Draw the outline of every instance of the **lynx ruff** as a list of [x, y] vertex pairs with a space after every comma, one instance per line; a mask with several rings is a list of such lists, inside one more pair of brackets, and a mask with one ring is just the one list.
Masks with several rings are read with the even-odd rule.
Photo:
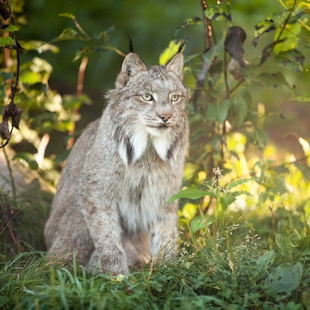
[[188, 93], [182, 83], [183, 55], [178, 52], [166, 66], [145, 66], [137, 54], [130, 52], [124, 59], [121, 70], [117, 78], [115, 89], [109, 91], [106, 97], [109, 102], [100, 119], [90, 124], [76, 142], [63, 170], [52, 206], [50, 215], [45, 227], [45, 235], [48, 251], [69, 260], [75, 255], [78, 262], [90, 268], [96, 268], [101, 272], [128, 273], [130, 268], [151, 259], [170, 259], [175, 257], [177, 249], [177, 202], [166, 204], [170, 197], [179, 191], [182, 179], [185, 155], [188, 143], [188, 125], [185, 106]]

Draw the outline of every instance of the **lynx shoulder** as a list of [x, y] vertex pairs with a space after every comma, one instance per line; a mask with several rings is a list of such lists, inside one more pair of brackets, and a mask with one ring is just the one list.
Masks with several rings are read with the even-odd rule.
[[169, 260], [176, 255], [178, 234], [177, 227], [177, 203], [166, 204], [170, 197], [179, 191], [182, 180], [185, 155], [188, 143], [188, 125], [185, 106], [187, 98], [187, 91], [182, 83], [183, 55], [178, 52], [167, 65], [147, 67], [135, 53], [131, 52], [125, 58], [116, 81], [116, 87], [107, 94], [108, 104], [101, 118], [88, 126], [75, 144], [63, 170], [45, 229], [45, 236], [48, 251], [68, 258], [74, 254], [79, 262], [89, 267], [97, 267], [103, 271], [111, 271], [117, 273], [127, 273], [132, 266], [159, 256]]

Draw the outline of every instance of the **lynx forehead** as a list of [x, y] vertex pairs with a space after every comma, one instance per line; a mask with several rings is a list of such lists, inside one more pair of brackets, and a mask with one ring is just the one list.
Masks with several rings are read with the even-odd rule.
[[179, 191], [182, 180], [184, 160], [188, 142], [188, 125], [185, 106], [188, 93], [182, 83], [183, 56], [178, 52], [167, 65], [147, 67], [135, 53], [129, 53], [125, 58], [115, 84], [115, 89], [108, 92], [106, 97], [109, 102], [100, 119], [87, 127], [72, 149], [61, 176], [48, 221], [45, 227], [45, 234], [48, 251], [70, 259], [74, 253], [78, 262], [91, 268], [98, 267], [102, 271], [111, 271], [117, 273], [127, 273], [132, 266], [136, 266], [152, 257], [172, 258], [176, 256], [178, 235], [177, 226], [177, 203], [166, 204], [170, 197]]

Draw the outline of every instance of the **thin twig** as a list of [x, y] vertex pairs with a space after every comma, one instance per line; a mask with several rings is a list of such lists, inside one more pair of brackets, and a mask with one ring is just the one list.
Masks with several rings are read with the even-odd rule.
[[[88, 61], [88, 57], [86, 56], [84, 57], [83, 57], [79, 67], [77, 83], [77, 88], [76, 95], [77, 97], [81, 96], [83, 92], [84, 80], [85, 72]], [[74, 143], [74, 137], [70, 137], [67, 143], [67, 149], [71, 149]], [[73, 134], [75, 131], [75, 123], [73, 123], [73, 126], [70, 132], [69, 131], [69, 135], [73, 135]], [[74, 109], [72, 113], [75, 115], [78, 113], [78, 109]]]

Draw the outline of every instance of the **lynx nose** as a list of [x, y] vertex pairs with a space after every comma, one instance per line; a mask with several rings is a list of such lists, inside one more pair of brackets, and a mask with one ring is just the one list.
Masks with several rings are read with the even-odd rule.
[[171, 118], [171, 114], [169, 113], [162, 113], [157, 115], [164, 121], [165, 122], [166, 122]]

